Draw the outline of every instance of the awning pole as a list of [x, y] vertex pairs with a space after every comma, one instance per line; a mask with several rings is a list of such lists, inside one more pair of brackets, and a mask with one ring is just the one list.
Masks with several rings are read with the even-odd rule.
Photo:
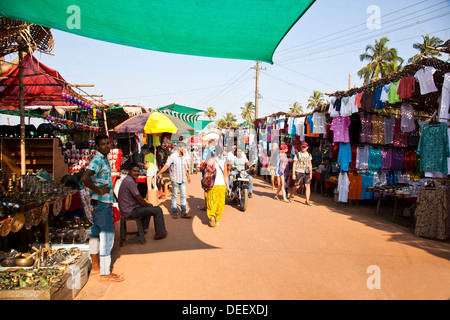
[[21, 141], [20, 145], [21, 157], [21, 175], [26, 175], [26, 167], [25, 146], [25, 123], [24, 100], [24, 95], [23, 72], [24, 67], [23, 64], [23, 57], [22, 55], [23, 51], [19, 49], [19, 98], [20, 120]]

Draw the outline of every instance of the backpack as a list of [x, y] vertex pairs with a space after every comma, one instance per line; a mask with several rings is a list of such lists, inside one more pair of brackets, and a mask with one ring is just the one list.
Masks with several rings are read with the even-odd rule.
[[206, 162], [206, 165], [203, 172], [203, 176], [201, 182], [202, 188], [206, 191], [207, 191], [211, 190], [214, 185], [215, 180], [216, 176], [215, 159], [216, 158], [212, 157]]

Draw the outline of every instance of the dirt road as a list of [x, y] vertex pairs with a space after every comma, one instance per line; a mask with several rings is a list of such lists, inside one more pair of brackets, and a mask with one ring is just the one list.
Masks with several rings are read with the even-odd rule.
[[[311, 198], [314, 205], [310, 207], [303, 204], [304, 198], [298, 196], [293, 203], [285, 203], [273, 199], [274, 192], [266, 182], [256, 178], [253, 197], [246, 213], [240, 212], [236, 207], [226, 206], [220, 226], [209, 228], [206, 212], [199, 209], [203, 206], [203, 192], [200, 186], [200, 175], [196, 174], [188, 188], [188, 207], [193, 219], [173, 219], [169, 216], [170, 198], [161, 203], [169, 236], [162, 240], [154, 240], [153, 219], [147, 237], [147, 245], [132, 241], [119, 248], [117, 239], [113, 250], [114, 272], [124, 274], [126, 281], [119, 283], [100, 283], [97, 276], [91, 276], [88, 282], [78, 295], [76, 299], [160, 299], [164, 300], [269, 299], [275, 300], [316, 299], [450, 299], [450, 243], [416, 237], [410, 229], [378, 216], [374, 216], [375, 206], [350, 206], [335, 203], [331, 199], [313, 193]], [[118, 223], [115, 232], [118, 236]]]

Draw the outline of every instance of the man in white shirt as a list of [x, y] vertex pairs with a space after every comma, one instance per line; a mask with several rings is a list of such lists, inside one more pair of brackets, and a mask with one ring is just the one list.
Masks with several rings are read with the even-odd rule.
[[[247, 159], [246, 155], [243, 152], [241, 148], [237, 148], [237, 152], [236, 155], [231, 163], [231, 167], [236, 169], [237, 170], [232, 170], [229, 176], [229, 187], [231, 191], [233, 188], [233, 180], [237, 175], [240, 171], [246, 169], [246, 167], [251, 167], [251, 165]], [[248, 190], [250, 199], [252, 196], [253, 188], [253, 179], [249, 174], [248, 178], [251, 182], [249, 184], [249, 188]]]

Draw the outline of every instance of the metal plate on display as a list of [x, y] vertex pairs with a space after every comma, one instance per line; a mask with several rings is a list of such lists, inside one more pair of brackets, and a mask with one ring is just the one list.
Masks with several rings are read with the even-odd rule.
[[60, 211], [61, 213], [62, 203], [62, 199], [60, 199], [62, 198], [58, 199], [54, 202], [53, 207], [53, 215], [55, 216], [59, 215]]
[[22, 229], [25, 223], [25, 218], [24, 214], [20, 213], [17, 213], [11, 220], [11, 232], [15, 233]]
[[11, 221], [12, 220], [8, 219], [4, 221], [3, 221], [0, 226], [0, 236], [4, 237], [8, 235], [11, 229]]
[[[32, 224], [33, 226], [37, 226], [42, 220], [42, 216], [46, 211], [48, 216], [48, 204], [46, 203], [42, 209], [42, 211], [36, 208], [37, 209], [33, 209], [31, 214], [32, 216]], [[43, 209], [46, 207], [47, 207], [47, 209]]]
[[70, 207], [72, 199], [72, 194], [68, 194], [66, 197], [65, 202], [65, 210], [67, 211]]

